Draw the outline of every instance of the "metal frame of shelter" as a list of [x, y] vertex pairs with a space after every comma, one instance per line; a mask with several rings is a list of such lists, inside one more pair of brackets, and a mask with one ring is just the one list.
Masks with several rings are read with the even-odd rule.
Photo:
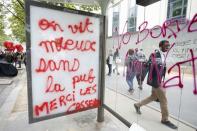
[[[30, 9], [29, 9], [32, 4], [40, 7], [44, 7], [52, 9], [54, 9], [62, 11], [85, 15], [97, 17], [101, 18], [102, 24], [100, 24], [104, 26], [100, 27], [101, 32], [100, 33], [100, 44], [101, 42], [100, 49], [101, 49], [100, 54], [101, 62], [100, 69], [101, 69], [99, 81], [100, 89], [99, 87], [98, 97], [101, 103], [99, 104], [102, 104], [98, 107], [97, 120], [99, 122], [103, 122], [104, 120], [104, 109], [106, 109], [108, 111], [118, 119], [122, 122], [128, 127], [130, 127], [132, 124], [125, 119], [120, 115], [104, 103], [105, 89], [105, 67], [106, 45], [106, 34], [105, 34], [107, 31], [107, 18], [105, 17], [107, 8], [109, 3], [112, 0], [96, 0], [100, 6], [102, 15], [98, 15], [81, 11], [72, 10], [61, 7], [53, 6], [45, 4], [31, 0], [26, 0], [25, 6], [26, 8], [26, 33], [27, 39], [26, 37], [27, 43], [27, 55], [30, 59], [31, 57], [30, 49], [31, 45], [30, 40], [31, 35], [30, 28], [29, 22], [30, 24]], [[61, 116], [66, 113], [61, 113], [49, 116], [42, 118], [33, 118], [32, 113], [33, 115], [32, 104], [32, 88], [31, 81], [32, 83], [31, 72], [31, 66], [27, 66], [28, 84], [28, 95], [29, 99], [28, 100], [29, 120], [30, 123], [48, 119], [60, 116]], [[31, 59], [28, 60], [28, 65], [32, 64], [31, 63]]]
[[[33, 116], [33, 106], [32, 81], [31, 56], [31, 44], [30, 19], [30, 6], [34, 6], [39, 7], [56, 10], [64, 12], [68, 12], [74, 14], [76, 14], [98, 18], [100, 19], [100, 32], [99, 39], [100, 43], [104, 43], [104, 38], [103, 40], [105, 33], [104, 35], [105, 23], [105, 17], [101, 15], [91, 13], [77, 10], [67, 9], [67, 8], [50, 5], [34, 1], [29, 1], [27, 0], [25, 5], [26, 9], [26, 37], [27, 45], [26, 52], [29, 59], [28, 58], [27, 65], [27, 73], [28, 95], [28, 105], [29, 123], [32, 123], [57, 117], [70, 114], [72, 113], [68, 113], [65, 112], [59, 113], [52, 115], [35, 118]], [[100, 44], [99, 48], [99, 60], [103, 61], [99, 63], [99, 71], [102, 71], [104, 59], [105, 58], [103, 54], [104, 54], [104, 44]], [[99, 75], [99, 80], [98, 87], [103, 87], [102, 86], [101, 83], [103, 83], [102, 78], [103, 72], [100, 72]], [[99, 101], [104, 96], [100, 94], [102, 94], [101, 88], [99, 88], [98, 93], [98, 97]], [[90, 108], [87, 109], [91, 109], [91, 106]], [[98, 109], [100, 110], [102, 109]], [[83, 111], [82, 109], [81, 111]], [[99, 111], [101, 112], [103, 111]], [[71, 112], [73, 113], [75, 112]]]

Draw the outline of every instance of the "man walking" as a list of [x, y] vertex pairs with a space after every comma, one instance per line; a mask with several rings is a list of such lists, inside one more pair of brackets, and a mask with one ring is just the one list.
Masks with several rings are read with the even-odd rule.
[[151, 86], [152, 86], [152, 95], [143, 100], [138, 103], [135, 103], [134, 106], [138, 114], [141, 114], [140, 107], [145, 105], [153, 101], [157, 101], [156, 100], [160, 102], [161, 114], [162, 114], [161, 123], [173, 129], [177, 129], [177, 126], [172, 123], [168, 120], [169, 115], [168, 110], [166, 94], [164, 89], [162, 86], [162, 79], [164, 79], [166, 70], [165, 57], [166, 53], [168, 50], [170, 46], [169, 42], [165, 40], [164, 40], [159, 43], [159, 49], [161, 50], [157, 50], [153, 53], [151, 55], [149, 59], [149, 70], [147, 84]]

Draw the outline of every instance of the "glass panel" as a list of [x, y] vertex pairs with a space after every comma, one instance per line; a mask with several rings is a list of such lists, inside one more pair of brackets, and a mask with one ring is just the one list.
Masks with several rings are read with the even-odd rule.
[[168, 3], [171, 3], [176, 1], [178, 0], [168, 0]]
[[184, 7], [183, 12], [183, 16], [186, 16], [187, 7]]
[[184, 0], [184, 5], [187, 5], [188, 0]]
[[171, 18], [172, 5], [173, 4], [168, 4], [168, 5], [167, 9], [168, 7], [167, 12], [167, 18]]
[[112, 24], [113, 22], [112, 27], [112, 35], [118, 35], [119, 27], [119, 12], [113, 12], [113, 19]]
[[180, 16], [181, 14], [182, 9], [180, 8], [178, 9], [173, 10], [172, 18], [173, 17]]
[[187, 0], [182, 1], [184, 0], [176, 0], [178, 1], [169, 2], [168, 7], [167, 14], [167, 18], [174, 18], [179, 19], [177, 18], [185, 17], [186, 13], [186, 9], [188, 9], [184, 7], [187, 7], [183, 5], [187, 5]]
[[135, 32], [136, 30], [135, 26], [134, 28], [128, 28], [128, 32]]
[[182, 7], [182, 1], [178, 1], [178, 2], [173, 3], [173, 9], [179, 8]]
[[132, 17], [128, 19], [128, 27], [135, 27], [136, 23], [135, 25], [136, 21], [136, 18], [134, 17]]
[[128, 26], [127, 24], [128, 28], [127, 31], [130, 31], [128, 32], [133, 31], [131, 32], [136, 31], [136, 7], [132, 7], [134, 8], [130, 8], [129, 11], [128, 22]]
[[[128, 14], [128, 32], [108, 39], [107, 42], [107, 56], [111, 50], [113, 56], [117, 49], [119, 50], [119, 55], [121, 62], [117, 64], [115, 57], [112, 58], [111, 74], [107, 75], [109, 69], [106, 64], [106, 87], [107, 93], [105, 98], [107, 103], [119, 114], [131, 123], [135, 122], [147, 130], [154, 131], [171, 131], [169, 123], [161, 123], [161, 120], [170, 120], [176, 127], [177, 125], [179, 131], [196, 131], [197, 127], [197, 115], [196, 111], [197, 95], [193, 94], [194, 88], [194, 74], [193, 67], [197, 68], [197, 33], [196, 29], [197, 25], [194, 21], [190, 27], [193, 32], [189, 32], [188, 22], [184, 22], [186, 15], [187, 6], [182, 4], [183, 0], [171, 0], [167, 7], [166, 8], [162, 6], [163, 2], [151, 5], [147, 7], [140, 7], [141, 10], [136, 11], [136, 14], [131, 12], [132, 9], [128, 9], [129, 13]], [[164, 50], [160, 46], [160, 42], [164, 40], [169, 41], [171, 48], [168, 55], [161, 50]], [[195, 57], [195, 65], [192, 64], [190, 49], [192, 49]], [[167, 29], [164, 25], [166, 14], [170, 20]], [[138, 30], [141, 24], [141, 32], [129, 33], [135, 30], [135, 23]], [[157, 20], [161, 22], [150, 26], [148, 25]], [[120, 14], [119, 23], [121, 24], [125, 24], [125, 21], [121, 21], [122, 19]], [[151, 85], [150, 81], [154, 83], [159, 81], [159, 85]], [[166, 69], [166, 74], [164, 78], [163, 74], [164, 69]], [[132, 49], [134, 53], [129, 54], [128, 51]], [[151, 19], [147, 20], [149, 15], [153, 15]], [[152, 53], [156, 55], [156, 58], [152, 58]], [[195, 7], [191, 5], [191, 9], [192, 11]], [[181, 64], [179, 69], [177, 63]], [[139, 107], [142, 114], [138, 114], [139, 113]], [[136, 18], [140, 19], [140, 22], [135, 19]], [[183, 64], [182, 61], [188, 61]], [[122, 7], [121, 11], [125, 11]], [[183, 83], [183, 88], [180, 87]], [[160, 15], [155, 15], [157, 13]], [[174, 22], [174, 24], [169, 24]], [[123, 25], [119, 27], [124, 27]], [[156, 88], [161, 86], [161, 88]], [[158, 102], [158, 97], [160, 101]]]

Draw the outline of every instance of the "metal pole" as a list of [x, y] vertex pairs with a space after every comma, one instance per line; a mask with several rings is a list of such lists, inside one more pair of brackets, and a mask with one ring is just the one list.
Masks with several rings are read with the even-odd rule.
[[[101, 54], [102, 52], [102, 58], [101, 73], [100, 88], [99, 97], [101, 106], [98, 108], [97, 117], [97, 121], [99, 122], [103, 122], [104, 120], [104, 103], [105, 89], [104, 91], [105, 85], [105, 60], [106, 52], [105, 54], [106, 42], [106, 36], [107, 26], [106, 28], [107, 22], [105, 18], [107, 17], [104, 17], [103, 24], [103, 34], [101, 38], [102, 49]], [[99, 3], [101, 8], [102, 14], [103, 15], [105, 16], [106, 15], [106, 11], [109, 1], [110, 0], [98, 0], [98, 4]]]

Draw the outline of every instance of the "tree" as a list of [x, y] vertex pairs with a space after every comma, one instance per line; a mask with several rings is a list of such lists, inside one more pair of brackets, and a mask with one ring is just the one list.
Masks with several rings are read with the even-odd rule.
[[75, 5], [71, 3], [66, 3], [65, 2], [64, 7], [72, 9], [76, 9], [76, 5]]
[[[10, 27], [12, 31], [12, 36], [18, 41], [22, 43], [23, 42], [25, 42], [25, 15], [24, 4], [24, 0], [12, 0], [12, 4], [11, 2], [10, 7], [12, 12], [12, 16], [9, 18], [10, 26]], [[96, 10], [98, 10], [101, 8], [97, 5], [78, 5], [71, 3], [64, 3], [66, 4], [60, 3], [55, 3], [43, 1], [40, 2], [45, 3], [53, 5], [66, 7], [72, 9], [77, 9], [78, 6], [80, 8], [78, 9], [89, 12]]]
[[86, 11], [89, 12], [101, 10], [100, 6], [98, 5], [80, 5], [80, 10]]
[[2, 43], [7, 40], [8, 40], [8, 36], [6, 35], [4, 30], [5, 28], [5, 20], [4, 22], [5, 18], [4, 16], [4, 12], [3, 8], [4, 10], [3, 5], [4, 4], [0, 3], [0, 46], [2, 46]]
[[[23, 42], [25, 42], [25, 12], [23, 7], [21, 7], [20, 2], [19, 4], [18, 0], [12, 0], [12, 4], [11, 2], [10, 7], [11, 8], [13, 12], [12, 11], [12, 15], [9, 19], [10, 25], [9, 29], [10, 28], [12, 32], [12, 36], [18, 41], [22, 43]], [[24, 0], [20, 1], [23, 3], [24, 6]]]

